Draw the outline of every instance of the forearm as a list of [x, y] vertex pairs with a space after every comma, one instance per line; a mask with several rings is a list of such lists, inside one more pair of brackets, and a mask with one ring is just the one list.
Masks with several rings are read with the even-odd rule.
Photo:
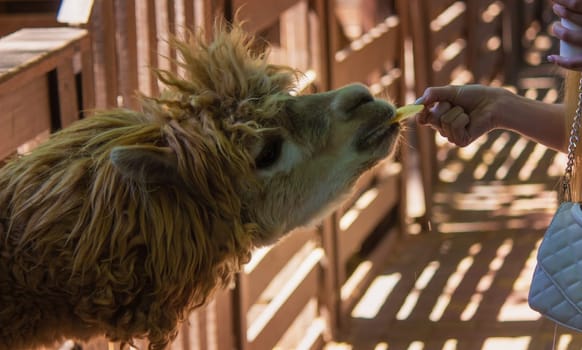
[[533, 100], [520, 96], [509, 93], [500, 100], [497, 127], [514, 131], [524, 136], [553, 149], [563, 152], [567, 151], [567, 139], [563, 104], [554, 104]]

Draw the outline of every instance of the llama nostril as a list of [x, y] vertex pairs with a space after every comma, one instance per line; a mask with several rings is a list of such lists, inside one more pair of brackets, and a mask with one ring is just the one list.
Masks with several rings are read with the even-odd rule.
[[356, 100], [352, 108], [351, 108], [347, 111], [350, 111], [366, 103], [374, 101], [374, 99], [372, 95], [368, 93], [369, 94], [363, 94], [359, 96], [357, 96], [358, 99]]
[[358, 84], [352, 84], [337, 90], [337, 95], [333, 103], [333, 107], [336, 111], [341, 112], [348, 113], [356, 109], [362, 105], [375, 100], [369, 91], [364, 85]]

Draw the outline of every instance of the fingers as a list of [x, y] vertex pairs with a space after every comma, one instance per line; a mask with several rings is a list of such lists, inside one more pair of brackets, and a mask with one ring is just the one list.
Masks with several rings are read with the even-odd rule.
[[[552, 27], [552, 29], [554, 36], [561, 40], [562, 40], [577, 46], [582, 46], [582, 31], [578, 30], [574, 30], [566, 28], [563, 24], [559, 22], [555, 22]], [[582, 18], [581, 20], [581, 26], [582, 24]], [[577, 15], [581, 17], [582, 15]]]
[[564, 17], [560, 13], [556, 12], [556, 8], [559, 7], [566, 9], [572, 12], [582, 13], [582, 1], [576, 0], [553, 0], [554, 2], [553, 9], [557, 16]]
[[427, 124], [437, 130], [440, 134], [451, 142], [462, 147], [467, 145], [470, 140], [468, 132], [468, 128], [470, 120], [469, 116], [465, 113], [464, 109], [459, 106], [453, 106], [448, 102], [440, 102], [428, 110], [420, 113], [418, 120], [420, 124]]
[[547, 57], [547, 58], [549, 62], [554, 63], [564, 68], [572, 70], [582, 71], [582, 57], [565, 57], [557, 55], [551, 55]]
[[450, 85], [445, 86], [433, 87], [427, 88], [424, 92], [422, 96], [415, 102], [418, 104], [423, 104], [426, 106], [430, 106], [440, 101], [454, 101], [458, 94], [458, 87]]
[[441, 127], [441, 118], [447, 111], [451, 109], [452, 105], [448, 102], [439, 102], [434, 106], [430, 108], [426, 108], [418, 114], [418, 122], [422, 125], [429, 125], [435, 129], [440, 131]]
[[468, 136], [467, 129], [470, 120], [468, 115], [464, 111], [461, 107], [455, 106], [442, 116], [441, 120], [442, 130], [441, 134], [445, 137], [451, 142], [457, 145], [462, 147], [468, 145]]

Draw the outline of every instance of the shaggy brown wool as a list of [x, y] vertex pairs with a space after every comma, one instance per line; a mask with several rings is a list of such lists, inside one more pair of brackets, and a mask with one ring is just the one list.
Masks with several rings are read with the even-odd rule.
[[[129, 343], [135, 337], [147, 337], [151, 349], [162, 349], [176, 336], [178, 323], [194, 308], [204, 303], [215, 288], [225, 285], [248, 259], [259, 228], [240, 217], [243, 206], [235, 191], [255, 184], [250, 180], [253, 160], [245, 150], [254, 142], [259, 125], [268, 127], [280, 106], [278, 93], [288, 91], [294, 78], [292, 70], [267, 64], [263, 54], [253, 53], [253, 41], [236, 25], [228, 31], [221, 25], [213, 41], [207, 42], [195, 34], [187, 40], [173, 42], [183, 59], [180, 65], [187, 74], [182, 78], [162, 70], [158, 76], [169, 88], [160, 98], [143, 98], [143, 111], [116, 110], [103, 112], [82, 120], [57, 133], [30, 154], [12, 159], [0, 171], [0, 349], [30, 348], [70, 337], [84, 339], [103, 334], [111, 339]], [[129, 151], [145, 154], [142, 159], [126, 157]]]

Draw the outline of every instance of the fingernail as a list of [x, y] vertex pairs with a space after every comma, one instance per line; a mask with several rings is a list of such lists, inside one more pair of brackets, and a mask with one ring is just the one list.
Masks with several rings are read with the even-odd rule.
[[413, 103], [417, 105], [424, 104], [425, 99], [424, 96], [421, 96], [421, 97], [417, 99], [417, 100]]
[[565, 14], [565, 7], [559, 4], [553, 4], [552, 8], [554, 13], [559, 16], [564, 16]]
[[546, 56], [548, 57], [546, 58], [549, 63], [555, 63], [555, 57], [552, 55], [548, 55], [550, 56]]

